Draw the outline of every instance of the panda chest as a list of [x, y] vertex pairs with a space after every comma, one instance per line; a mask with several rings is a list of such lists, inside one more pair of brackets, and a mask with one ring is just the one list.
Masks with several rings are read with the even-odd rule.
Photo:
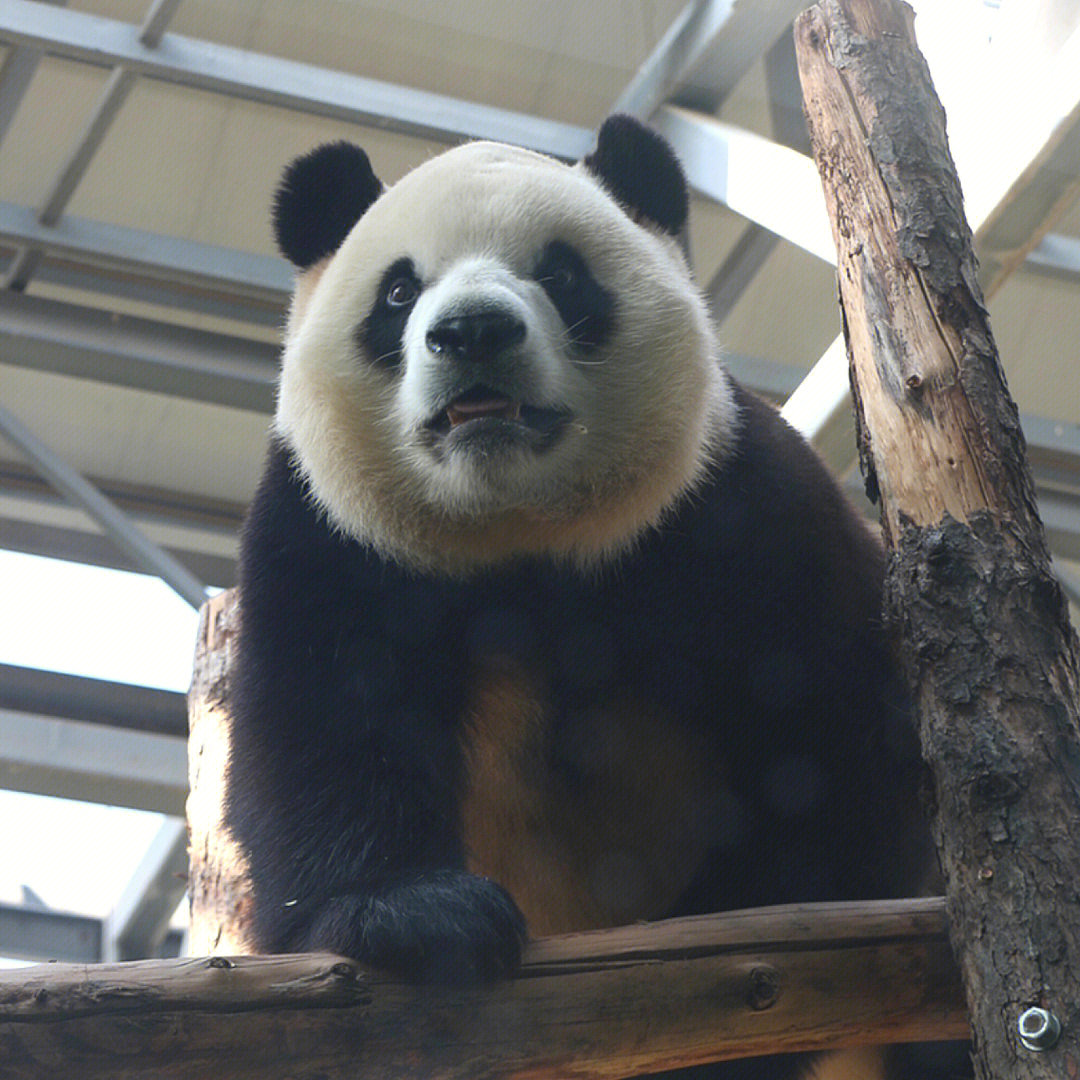
[[477, 672], [461, 724], [464, 771], [462, 831], [469, 870], [498, 880], [509, 891], [526, 916], [533, 936], [595, 928], [662, 916], [688, 886], [708, 847], [706, 807], [717, 780], [703, 739], [657, 703], [641, 700], [628, 691], [611, 690], [582, 705], [555, 704], [540, 679], [511, 662], [486, 664]]

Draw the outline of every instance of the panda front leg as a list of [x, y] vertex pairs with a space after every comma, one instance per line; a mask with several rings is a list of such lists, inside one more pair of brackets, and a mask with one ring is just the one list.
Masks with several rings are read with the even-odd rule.
[[[451, 762], [434, 762], [432, 751], [442, 740], [414, 715], [364, 723], [366, 735], [336, 739], [331, 724], [309, 723], [309, 739], [268, 739], [277, 749], [238, 741], [250, 764], [230, 797], [230, 825], [248, 856], [254, 899], [255, 947], [266, 952], [328, 950], [377, 966], [409, 979], [442, 982], [483, 980], [511, 974], [518, 965], [525, 936], [524, 920], [508, 893], [493, 881], [465, 872], [456, 827]], [[408, 731], [408, 739], [389, 738], [377, 728], [392, 723]], [[259, 727], [264, 734], [274, 727], [274, 713], [260, 712]], [[353, 711], [343, 700], [341, 710]]]
[[332, 951], [418, 981], [468, 982], [510, 975], [518, 965], [525, 936], [525, 921], [507, 892], [493, 881], [465, 872], [456, 818], [454, 750], [439, 719], [419, 716], [415, 699], [381, 710], [348, 694], [328, 695], [310, 687], [316, 708], [292, 731], [285, 695], [276, 695], [272, 683], [264, 683], [269, 700], [258, 711], [251, 731], [244, 731], [245, 713], [233, 750], [247, 761], [228, 798], [230, 826], [247, 854], [254, 898], [253, 921], [258, 951]]
[[241, 630], [230, 676], [233, 722], [225, 821], [248, 862], [253, 894], [253, 947], [262, 952], [329, 950], [419, 980], [478, 980], [510, 974], [519, 962], [525, 935], [524, 920], [507, 892], [490, 880], [467, 873], [461, 833], [462, 754], [458, 729], [465, 690], [467, 651], [460, 632], [460, 599], [453, 586], [404, 574], [329, 528], [311, 501], [285, 447], [275, 443], [243, 535], [240, 578]]

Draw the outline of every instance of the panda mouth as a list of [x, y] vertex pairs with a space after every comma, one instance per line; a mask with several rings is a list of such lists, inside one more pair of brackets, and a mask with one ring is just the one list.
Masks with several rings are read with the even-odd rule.
[[509, 433], [515, 431], [539, 441], [538, 447], [552, 443], [559, 436], [569, 420], [570, 414], [567, 410], [533, 406], [511, 398], [486, 386], [476, 385], [454, 398], [424, 426], [433, 436], [465, 440], [497, 429]]

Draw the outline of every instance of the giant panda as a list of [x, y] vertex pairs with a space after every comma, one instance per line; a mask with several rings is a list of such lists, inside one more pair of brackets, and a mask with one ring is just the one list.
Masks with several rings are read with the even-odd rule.
[[[908, 701], [880, 621], [883, 556], [879, 543], [809, 448], [772, 409], [725, 374], [715, 333], [679, 243], [689, 206], [685, 177], [668, 144], [634, 119], [614, 116], [601, 127], [595, 151], [573, 166], [517, 148], [478, 141], [445, 151], [384, 189], [361, 150], [343, 142], [320, 147], [287, 167], [273, 207], [277, 244], [297, 270], [268, 462], [243, 532], [227, 822], [251, 869], [254, 947], [263, 952], [331, 950], [417, 981], [476, 981], [511, 975], [527, 937], [774, 903], [910, 896], [924, 885], [932, 857], [917, 799], [921, 764]], [[692, 1073], [736, 1080], [833, 1075], [820, 1060], [778, 1055]], [[863, 1050], [836, 1076], [925, 1078], [933, 1074]]]

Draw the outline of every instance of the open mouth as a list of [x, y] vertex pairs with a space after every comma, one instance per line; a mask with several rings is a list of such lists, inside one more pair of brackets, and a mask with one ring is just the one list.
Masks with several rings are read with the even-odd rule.
[[433, 435], [466, 438], [488, 431], [518, 432], [538, 439], [542, 445], [551, 443], [561, 432], [571, 416], [567, 410], [532, 406], [510, 398], [488, 387], [476, 385], [450, 401], [445, 409], [428, 421], [426, 427]]

